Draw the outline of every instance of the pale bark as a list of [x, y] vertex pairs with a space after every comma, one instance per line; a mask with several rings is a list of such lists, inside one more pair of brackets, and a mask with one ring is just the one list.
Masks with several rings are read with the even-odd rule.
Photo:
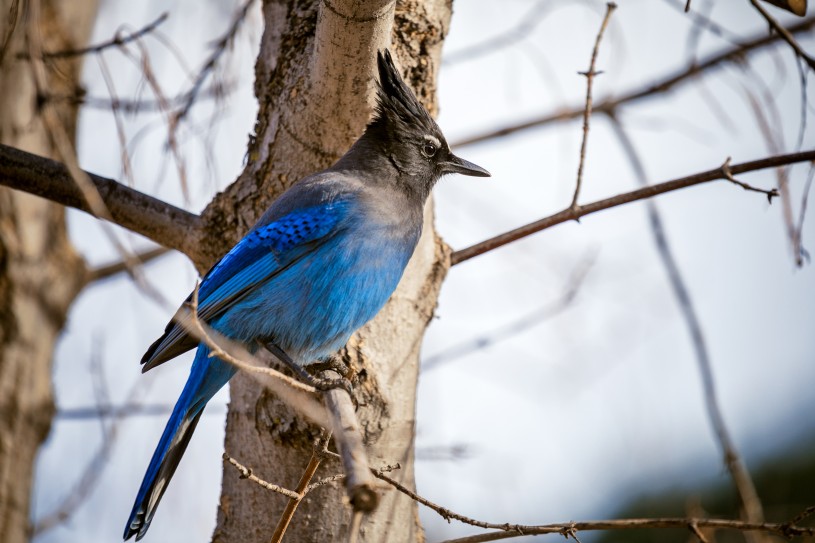
[[[29, 505], [32, 476], [37, 450], [48, 433], [54, 408], [51, 386], [51, 362], [55, 340], [62, 327], [69, 305], [80, 289], [84, 275], [84, 265], [67, 240], [63, 207], [31, 195], [0, 187], [0, 541], [11, 543], [27, 541], [29, 533]], [[43, 155], [52, 155], [51, 142], [36, 109], [37, 99], [29, 62], [16, 57], [26, 51], [24, 38], [26, 27], [25, 3], [12, 0], [0, 0], [0, 47], [6, 45], [0, 61], [0, 142]], [[39, 26], [44, 46], [48, 51], [76, 47], [86, 43], [96, 11], [96, 0], [68, 2], [53, 0], [42, 3]], [[55, 61], [57, 70], [49, 70], [48, 89], [55, 93], [73, 93], [78, 84], [79, 60]], [[75, 134], [76, 109], [65, 106], [57, 112], [69, 134]]]
[[[361, 133], [372, 109], [374, 52], [390, 43], [408, 80], [431, 111], [435, 111], [435, 80], [441, 44], [448, 28], [451, 3], [442, 0], [393, 2], [336, 0], [309, 4], [266, 1], [263, 8], [266, 27], [256, 68], [256, 91], [260, 104], [256, 138], [249, 151], [250, 163], [239, 179], [210, 205], [203, 217], [222, 236], [232, 234], [231, 243], [246, 231], [275, 196], [302, 176], [332, 164]], [[372, 467], [399, 462], [404, 467], [393, 476], [413, 488], [413, 442], [415, 426], [415, 399], [420, 341], [435, 306], [439, 287], [449, 264], [449, 250], [434, 234], [431, 206], [427, 208], [424, 235], [399, 287], [381, 314], [357, 334], [348, 347], [348, 355], [356, 371], [364, 371], [367, 378], [359, 387], [365, 400], [358, 411]], [[226, 451], [263, 479], [294, 489], [308, 462], [316, 431], [292, 415], [285, 405], [246, 376], [238, 375], [231, 383], [231, 402], [227, 420]], [[214, 542], [267, 542], [287, 500], [237, 476], [232, 467], [226, 465]], [[345, 537], [351, 517], [340, 485], [323, 487], [303, 499], [285, 538], [289, 541], [333, 541]], [[415, 503], [392, 490], [383, 489], [380, 507], [362, 521], [361, 541], [413, 541], [422, 539]], [[340, 473], [339, 462], [324, 461], [316, 477]]]

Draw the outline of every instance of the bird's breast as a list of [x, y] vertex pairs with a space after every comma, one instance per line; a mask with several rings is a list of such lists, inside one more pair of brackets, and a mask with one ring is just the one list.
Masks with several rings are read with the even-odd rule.
[[376, 315], [396, 288], [418, 240], [420, 228], [410, 229], [396, 223], [371, 221], [350, 225], [255, 291], [252, 295], [229, 311], [224, 322], [229, 334], [243, 340], [272, 339], [295, 360], [304, 364], [333, 353], [345, 344], [352, 333]]

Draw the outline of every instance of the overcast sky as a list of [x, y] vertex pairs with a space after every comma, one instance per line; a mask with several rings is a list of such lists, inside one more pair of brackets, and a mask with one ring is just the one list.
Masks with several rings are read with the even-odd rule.
[[[426, 370], [420, 377], [417, 445], [420, 451], [462, 445], [465, 454], [453, 461], [420, 459], [416, 467], [419, 493], [458, 512], [492, 522], [543, 523], [609, 516], [628, 496], [671, 485], [694, 486], [726, 477], [704, 407], [699, 372], [689, 339], [651, 237], [644, 206], [639, 202], [557, 227], [452, 268], [422, 350], [426, 359], [557, 305], [580, 269], [586, 272], [572, 305], [508, 338]], [[657, 201], [669, 240], [704, 328], [725, 419], [749, 466], [814, 431], [812, 383], [815, 379], [815, 282], [811, 265], [795, 269], [778, 202], [768, 205], [765, 197], [720, 181], [662, 196]], [[583, 102], [587, 62], [604, 10], [603, 2], [457, 1], [440, 78], [440, 124], [451, 141]], [[747, 91], [771, 94], [778, 115], [771, 119], [785, 152], [796, 150], [801, 116], [800, 85], [791, 52], [781, 45], [750, 58], [761, 85], [742, 68], [729, 66], [704, 79], [704, 86], [684, 85], [668, 95], [622, 109], [621, 116], [643, 158], [649, 181], [657, 182], [717, 167], [730, 155], [735, 163], [770, 155], [750, 108]], [[492, 179], [445, 177], [436, 191], [437, 227], [451, 247], [460, 248], [567, 207], [572, 197], [581, 136], [580, 122], [567, 122], [456, 150], [460, 155], [492, 171]], [[91, 360], [98, 356], [111, 403], [124, 404], [138, 381], [137, 400], [172, 405], [188, 374], [191, 357], [183, 357], [141, 377], [138, 360], [172, 313], [146, 299], [125, 277], [88, 288], [74, 305], [55, 359], [56, 396], [60, 409], [94, 405]], [[161, 115], [127, 117], [136, 187], [196, 212], [239, 174], [256, 109], [251, 86], [261, 20], [256, 8], [219, 74], [234, 89], [220, 105], [207, 100], [196, 107], [182, 147], [191, 191], [186, 201], [179, 188], [177, 168], [165, 151], [166, 129]], [[688, 18], [662, 0], [620, 1], [598, 58], [595, 100], [621, 94], [685, 65], [688, 53]], [[37, 539], [43, 542], [118, 540], [144, 472], [166, 421], [164, 416], [131, 418], [119, 425], [112, 455], [92, 494], [68, 522]], [[224, 416], [228, 393], [224, 390], [210, 405], [153, 522], [147, 541], [205, 541], [212, 535], [220, 482]], [[161, 27], [192, 73], [205, 61], [210, 43], [225, 31], [235, 7], [220, 3], [103, 0], [92, 42], [107, 40], [120, 25], [138, 29], [168, 9], [171, 18]], [[33, 518], [50, 512], [66, 496], [103, 441], [99, 421], [56, 421], [38, 464]], [[593, 118], [581, 201], [587, 202], [636, 188], [635, 176], [607, 121]], [[79, 153], [84, 169], [123, 180], [116, 130], [108, 112], [85, 110], [80, 120]], [[173, 254], [147, 266], [147, 276], [172, 302], [180, 302], [193, 286], [197, 274], [184, 257]], [[91, 263], [109, 262], [116, 254], [93, 219], [70, 212], [71, 238]], [[748, 3], [718, 2], [709, 15], [737, 36], [750, 37], [767, 29]], [[151, 62], [168, 96], [183, 91], [190, 83], [180, 62], [159, 40], [147, 38]], [[115, 51], [104, 55], [120, 96], [149, 95], [133, 62]], [[455, 53], [512, 29], [525, 20], [537, 23], [519, 42], [463, 62]], [[474, 532], [424, 509], [421, 515], [432, 541]], [[91, 96], [108, 94], [96, 59], [89, 57], [83, 80]], [[728, 42], [703, 32], [697, 50], [699, 58], [728, 46]], [[809, 169], [801, 165], [790, 170], [796, 211]], [[776, 178], [770, 170], [739, 177], [756, 186], [773, 187]], [[804, 246], [815, 240], [812, 220], [804, 224]], [[121, 233], [134, 248], [149, 246], [143, 239]], [[812, 130], [808, 125], [802, 146], [812, 148]], [[815, 47], [811, 34], [800, 41], [811, 52]], [[708, 9], [710, 1], [694, 0], [694, 9]], [[549, 10], [538, 19], [540, 4]]]

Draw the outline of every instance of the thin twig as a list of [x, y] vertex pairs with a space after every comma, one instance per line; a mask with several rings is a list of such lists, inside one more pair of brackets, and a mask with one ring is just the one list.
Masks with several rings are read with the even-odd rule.
[[[113, 217], [102, 195], [89, 175], [80, 168], [74, 144], [54, 107], [44, 103], [38, 112], [51, 140], [53, 146], [57, 154], [64, 162], [71, 180], [79, 191], [91, 214], [97, 218], [105, 220], [99, 223], [103, 232], [126, 264], [127, 271], [136, 286], [147, 296], [160, 304], [164, 304], [165, 300], [159, 291], [146, 280], [131, 252], [120, 242], [116, 233], [111, 224]], [[42, 43], [38, 24], [39, 18], [40, 0], [31, 0], [28, 5], [29, 13], [26, 28], [26, 41], [29, 53], [29, 63], [33, 81], [38, 97], [48, 85], [47, 73], [42, 58]]]
[[496, 35], [482, 39], [476, 43], [444, 54], [442, 61], [442, 65], [450, 65], [474, 59], [487, 54], [493, 54], [522, 41], [530, 35], [544, 19], [547, 14], [555, 7], [552, 1], [545, 0], [539, 0], [518, 19], [518, 23], [512, 27]]
[[[620, 194], [612, 197], [579, 206], [575, 209], [567, 208], [559, 212], [463, 249], [454, 252], [451, 257], [452, 266], [464, 261], [558, 224], [577, 219], [593, 213], [692, 186], [725, 178], [722, 168], [718, 168]], [[804, 152], [772, 156], [753, 161], [730, 166], [731, 173], [736, 174], [801, 162], [815, 160], [815, 150], [809, 150]]]
[[185, 103], [179, 111], [173, 114], [171, 121], [171, 130], [174, 131], [181, 121], [185, 118], [195, 101], [204, 83], [216, 66], [218, 61], [228, 46], [234, 39], [242, 23], [246, 18], [249, 10], [256, 0], [247, 0], [239, 10], [226, 33], [221, 36], [213, 46], [213, 52], [200, 70], [191, 88], [187, 94], [187, 98]]
[[[744, 94], [752, 111], [769, 152], [774, 154], [780, 152], [784, 148], [783, 133], [774, 129], [782, 123], [769, 120], [766, 113], [754, 91], [744, 84]], [[780, 195], [782, 216], [795, 260], [797, 265], [801, 265], [800, 249], [797, 244], [799, 239], [796, 237], [791, 193], [789, 186], [789, 170], [779, 166], [775, 171], [777, 182], [777, 188]], [[772, 105], [772, 100], [767, 91], [764, 95], [770, 113], [775, 112], [777, 118], [778, 112]], [[760, 75], [754, 73], [754, 80], [761, 81]], [[748, 70], [750, 65], [746, 65]]]
[[686, 58], [695, 59], [699, 38], [703, 30], [709, 32], [715, 36], [733, 45], [737, 45], [741, 39], [739, 35], [720, 25], [708, 17], [708, 13], [715, 3], [711, 2], [702, 5], [706, 12], [696, 11], [687, 11], [680, 0], [666, 0], [666, 3], [672, 8], [683, 13], [683, 17], [687, 18], [693, 25], [687, 41], [686, 50]]
[[796, 263], [799, 267], [803, 265], [804, 258], [809, 259], [808, 253], [803, 246], [803, 229], [807, 208], [809, 195], [815, 176], [815, 164], [812, 164], [804, 188], [799, 211], [799, 218], [795, 232], [795, 240], [794, 247], [797, 247], [798, 253], [796, 257]]
[[783, 40], [787, 42], [797, 56], [805, 62], [813, 70], [815, 70], [815, 58], [806, 53], [797, 42], [790, 31], [784, 27], [756, 0], [749, 0], [753, 6], [764, 18], [773, 30], [779, 34]]
[[769, 203], [772, 204], [772, 198], [780, 196], [777, 188], [770, 189], [768, 190], [755, 187], [735, 179], [729, 167], [731, 161], [731, 157], [727, 157], [721, 168], [726, 179], [732, 183], [743, 188], [744, 190], [756, 192], [766, 195]]
[[[118, 406], [104, 405], [89, 407], [60, 408], [55, 414], [55, 419], [67, 421], [81, 421], [102, 418], [126, 418], [138, 416], [166, 416], [173, 412], [173, 404], [124, 403]], [[210, 403], [203, 412], [203, 416], [216, 415], [223, 415], [226, 410], [226, 406], [222, 404], [216, 405]]]
[[[102, 443], [85, 466], [70, 491], [58, 505], [33, 523], [31, 535], [36, 536], [52, 529], [69, 520], [95, 489], [113, 452], [118, 440], [119, 430], [123, 417], [117, 413], [107, 426], [102, 420], [103, 434]], [[133, 385], [127, 395], [126, 401], [132, 401], [139, 395], [152, 383], [152, 379], [138, 381]], [[102, 366], [98, 350], [92, 353], [91, 364], [101, 370]], [[101, 409], [102, 405], [98, 405], [96, 409]], [[100, 397], [106, 397], [106, 392]], [[97, 375], [101, 380], [103, 376]]]
[[[616, 109], [622, 105], [657, 96], [673, 89], [681, 84], [693, 81], [697, 76], [709, 73], [730, 61], [741, 61], [747, 53], [773, 44], [782, 39], [776, 34], [762, 33], [735, 46], [720, 51], [709, 56], [699, 63], [694, 62], [675, 72], [659, 78], [648, 84], [624, 93], [617, 98], [608, 98], [593, 106], [594, 111], [604, 111]], [[553, 112], [540, 117], [468, 137], [453, 143], [452, 147], [461, 147], [509, 135], [521, 131], [559, 122], [580, 118], [584, 113], [584, 105]], [[789, 32], [793, 35], [809, 31], [815, 24], [815, 17], [810, 17], [788, 28]]]
[[516, 319], [512, 322], [493, 329], [488, 332], [453, 345], [439, 352], [429, 356], [422, 362], [421, 368], [423, 373], [436, 369], [442, 365], [463, 357], [515, 336], [562, 312], [572, 305], [586, 276], [594, 262], [596, 254], [592, 253], [580, 261], [571, 274], [568, 282], [560, 295], [556, 300], [552, 301], [528, 314]]
[[[95, 96], [77, 93], [67, 94], [57, 94], [46, 92], [41, 96], [42, 102], [66, 102], [73, 105], [80, 105], [86, 108], [109, 110], [115, 108], [122, 112], [131, 114], [160, 112], [162, 107], [158, 99], [152, 98], [119, 98]], [[235, 90], [235, 86], [221, 83], [216, 87], [208, 87], [199, 93], [198, 100], [219, 98]], [[166, 102], [175, 109], [183, 106], [189, 98], [189, 91], [170, 97], [165, 97]]]
[[699, 528], [697, 523], [691, 522], [688, 527], [693, 534], [699, 539], [700, 543], [709, 543], [705, 536]]
[[125, 126], [119, 108], [115, 105], [117, 102], [117, 95], [112, 75], [109, 70], [103, 54], [100, 54], [97, 58], [101, 73], [109, 94], [112, 100], [111, 112], [116, 126], [117, 136], [119, 140], [120, 153], [124, 177], [129, 186], [135, 186], [135, 178], [133, 173], [132, 162], [127, 147], [127, 140]]
[[[717, 397], [709, 353], [701, 324], [690, 294], [667, 240], [661, 218], [653, 201], [649, 200], [646, 204], [653, 237], [670, 282], [674, 294], [690, 334], [695, 355], [702, 378], [708, 415], [723, 455], [725, 465], [729, 472], [737, 491], [743, 513], [743, 520], [755, 523], [764, 522], [763, 508], [749, 472], [744, 465], [726, 426]], [[632, 141], [617, 117], [611, 114], [612, 126], [631, 164], [639, 185], [647, 185], [647, 176], [644, 165]], [[722, 166], [723, 173], [728, 180], [750, 190], [767, 194], [767, 192], [736, 181], [729, 169], [730, 157]], [[699, 527], [691, 527], [697, 533]]]
[[310, 460], [299, 481], [296, 489], [297, 497], [289, 500], [279, 520], [274, 533], [271, 538], [270, 543], [279, 543], [281, 542], [301, 500], [312, 487], [310, 483], [320, 465], [321, 461], [326, 455], [327, 446], [331, 436], [330, 432], [323, 430], [320, 435], [315, 441]]
[[452, 511], [436, 504], [414, 492], [383, 473], [374, 472], [375, 476], [389, 484], [415, 501], [433, 510], [447, 521], [456, 520], [466, 524], [486, 529], [501, 530], [497, 532], [451, 540], [446, 543], [467, 543], [550, 533], [558, 533], [565, 536], [582, 531], [621, 529], [666, 528], [687, 528], [693, 524], [701, 528], [733, 529], [743, 531], [755, 531], [780, 534], [789, 537], [803, 535], [815, 535], [815, 527], [802, 527], [792, 522], [786, 523], [754, 523], [725, 519], [685, 518], [621, 519], [562, 523], [539, 525], [527, 525], [504, 523], [492, 523], [471, 518]]
[[246, 479], [266, 489], [288, 497], [292, 499], [299, 499], [300, 495], [296, 492], [263, 480], [254, 475], [251, 469], [243, 465], [233, 458], [226, 452], [221, 455], [223, 460], [236, 468], [240, 473], [240, 479]]
[[[66, 58], [101, 53], [107, 49], [121, 46], [139, 39], [154, 31], [169, 18], [169, 14], [165, 11], [157, 19], [140, 29], [128, 34], [124, 35], [118, 30], [113, 38], [107, 41], [94, 45], [78, 49], [71, 49], [49, 52], [43, 52], [41, 58], [45, 59]], [[17, 58], [25, 58], [29, 56], [22, 52]]]
[[[86, 277], [86, 282], [90, 283], [107, 279], [126, 271], [128, 267], [124, 261], [120, 260], [115, 262], [97, 267], [89, 270]], [[139, 261], [140, 266], [145, 264], [170, 253], [170, 249], [163, 247], [157, 247], [134, 254], [134, 258]]]
[[655, 518], [653, 519], [628, 519], [597, 521], [574, 522], [534, 526], [503, 524], [493, 526], [497, 531], [459, 538], [446, 540], [441, 543], [481, 543], [526, 536], [549, 534], [560, 534], [565, 536], [582, 531], [645, 529], [665, 529], [688, 528], [693, 524], [700, 528], [726, 529], [744, 532], [759, 532], [776, 534], [782, 537], [810, 536], [815, 534], [815, 528], [798, 526], [791, 523], [748, 523], [736, 520], [696, 518]]
[[815, 505], [806, 508], [793, 518], [790, 522], [792, 524], [797, 524], [801, 522], [810, 516], [815, 515]]
[[142, 43], [138, 42], [136, 44], [141, 54], [137, 56], [125, 48], [121, 48], [124, 53], [140, 66], [142, 75], [156, 98], [159, 105], [159, 110], [164, 117], [167, 125], [167, 144], [174, 161], [185, 201], [189, 201], [189, 189], [184, 158], [179, 145], [177, 134], [177, 125], [174, 119], [174, 114], [171, 110], [170, 103], [163, 90], [158, 78], [153, 71], [148, 50]]
[[606, 12], [596, 38], [591, 57], [589, 68], [587, 72], [580, 72], [586, 77], [587, 83], [587, 87], [585, 105], [583, 115], [583, 133], [580, 151], [580, 157], [575, 188], [571, 206], [573, 210], [577, 208], [577, 203], [582, 184], [583, 175], [592, 108], [592, 90], [594, 78], [599, 72], [595, 72], [595, 66], [602, 38], [611, 16], [617, 6], [612, 2], [608, 2]]

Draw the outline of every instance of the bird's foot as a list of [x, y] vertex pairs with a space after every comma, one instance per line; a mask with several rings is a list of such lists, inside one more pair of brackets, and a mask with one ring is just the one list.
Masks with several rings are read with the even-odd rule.
[[317, 373], [330, 370], [335, 372], [347, 379], [350, 372], [350, 369], [346, 363], [344, 363], [339, 355], [335, 354], [325, 360], [315, 361], [307, 366], [308, 370], [313, 373]]
[[[274, 354], [276, 358], [285, 364], [300, 380], [322, 392], [334, 389], [341, 388], [347, 392], [356, 405], [356, 400], [353, 393], [353, 388], [350, 380], [345, 377], [348, 373], [348, 368], [337, 355], [333, 356], [326, 360], [317, 362], [308, 366], [309, 370], [302, 366], [293, 361], [283, 350], [273, 343], [270, 342], [263, 345], [267, 350]], [[315, 376], [308, 370], [317, 371], [333, 371], [343, 376], [339, 378], [328, 378]]]

